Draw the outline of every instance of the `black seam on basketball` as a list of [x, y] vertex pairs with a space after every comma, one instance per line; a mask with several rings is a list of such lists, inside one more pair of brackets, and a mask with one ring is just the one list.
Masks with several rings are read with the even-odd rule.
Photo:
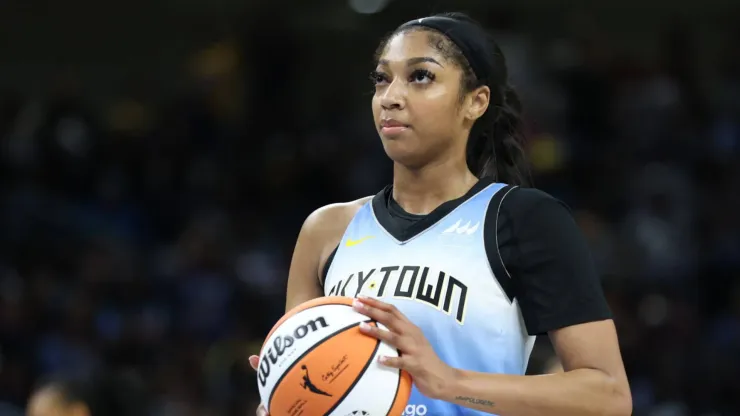
[[[398, 393], [400, 389], [400, 385], [402, 381], [402, 370], [398, 368], [398, 380], [395, 393], [394, 394], [388, 409], [385, 413], [389, 414], [393, 408], [398, 397]], [[401, 355], [401, 351], [397, 349], [397, 352], [400, 358]]]
[[[323, 416], [327, 416], [338, 407], [347, 396], [350, 393], [367, 370], [372, 362], [379, 348], [381, 341], [376, 339], [376, 344], [374, 349], [370, 357], [366, 362], [362, 370], [351, 384], [344, 393], [335, 403]], [[377, 328], [377, 322], [373, 320], [365, 321], [366, 322], [376, 323], [375, 324]]]
[[[329, 339], [340, 333], [350, 329], [356, 326], [363, 322], [376, 322], [372, 320], [365, 320], [365, 321], [354, 323], [339, 329], [316, 342], [316, 343], [293, 361], [293, 364], [284, 370], [281, 376], [276, 382], [270, 394], [268, 401], [268, 410], [272, 405], [272, 400], [276, 390], [284, 378], [295, 366], [298, 362], [304, 358], [308, 354]], [[377, 344], [375, 350], [377, 352]]]

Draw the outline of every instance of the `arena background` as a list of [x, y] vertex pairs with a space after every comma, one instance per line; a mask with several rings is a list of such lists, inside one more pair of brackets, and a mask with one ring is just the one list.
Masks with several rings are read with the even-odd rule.
[[[282, 311], [284, 287], [291, 250], [304, 217], [321, 205], [376, 193], [390, 179], [391, 169], [372, 126], [370, 111], [372, 54], [381, 36], [409, 18], [447, 10], [465, 10], [491, 28], [508, 56], [513, 80], [527, 107], [528, 148], [537, 186], [568, 202], [590, 243], [618, 326], [637, 415], [740, 415], [740, 88], [740, 4], [729, 0], [473, 1], [349, 0], [298, 1], [180, 0], [4, 0], [0, 5], [0, 396], [3, 415], [22, 414], [29, 390], [42, 376], [54, 373], [82, 373], [98, 367], [138, 373], [156, 399], [155, 415], [252, 415], [256, 399], [255, 376], [245, 362]], [[558, 371], [547, 340], [541, 337], [531, 362], [530, 373]]]

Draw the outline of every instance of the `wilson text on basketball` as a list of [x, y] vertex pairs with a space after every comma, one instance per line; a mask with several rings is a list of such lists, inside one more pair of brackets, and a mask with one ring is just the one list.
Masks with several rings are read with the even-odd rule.
[[310, 333], [317, 331], [320, 328], [325, 328], [329, 326], [324, 317], [319, 317], [299, 326], [294, 330], [292, 334], [284, 335], [277, 335], [272, 344], [268, 349], [263, 357], [260, 361], [258, 378], [261, 386], [265, 386], [271, 370], [271, 367], [277, 363], [279, 359], [293, 346], [296, 341], [301, 339]]

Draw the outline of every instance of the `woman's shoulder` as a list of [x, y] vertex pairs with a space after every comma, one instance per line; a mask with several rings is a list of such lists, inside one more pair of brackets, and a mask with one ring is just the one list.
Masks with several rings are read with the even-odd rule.
[[307, 234], [315, 242], [325, 242], [332, 250], [341, 239], [344, 232], [353, 218], [362, 207], [365, 204], [372, 199], [372, 196], [368, 196], [353, 201], [328, 204], [317, 209], [310, 214], [305, 221], [301, 232]]
[[563, 204], [564, 203], [550, 194], [540, 189], [527, 187], [517, 187], [511, 191], [504, 200], [503, 206], [513, 207], [518, 209], [532, 207], [542, 204], [551, 204], [549, 203]]
[[[327, 263], [341, 240], [345, 231], [356, 214], [366, 203], [372, 199], [372, 195], [352, 201], [328, 204], [317, 209], [309, 215], [304, 224], [301, 233], [305, 239], [309, 241], [318, 252], [319, 266], [319, 276], [324, 276]], [[319, 282], [323, 282], [323, 277], [319, 277]]]
[[489, 205], [489, 209], [488, 216], [503, 216], [509, 219], [523, 219], [525, 220], [533, 215], [538, 215], [544, 212], [559, 211], [564, 210], [570, 213], [570, 208], [560, 200], [548, 193], [537, 188], [523, 187], [513, 187], [510, 191], [506, 192], [499, 204], [493, 204]]
[[308, 217], [306, 221], [308, 223], [319, 225], [323, 227], [336, 228], [338, 227], [344, 229], [360, 209], [369, 201], [374, 197], [369, 196], [346, 202], [339, 202], [326, 205], [319, 208], [312, 212]]

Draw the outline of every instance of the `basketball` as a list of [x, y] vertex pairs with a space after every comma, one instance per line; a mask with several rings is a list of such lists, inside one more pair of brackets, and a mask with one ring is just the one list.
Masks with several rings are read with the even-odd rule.
[[352, 299], [345, 297], [322, 297], [298, 305], [283, 316], [274, 326], [268, 335], [260, 353], [258, 376], [258, 386], [261, 399], [271, 416], [323, 415], [336, 416], [366, 415], [379, 416], [403, 414], [411, 392], [411, 377], [404, 371], [383, 366], [378, 361], [380, 356], [398, 356], [397, 350], [389, 345], [361, 333], [358, 325], [364, 321], [376, 326], [374, 321], [352, 309]]

